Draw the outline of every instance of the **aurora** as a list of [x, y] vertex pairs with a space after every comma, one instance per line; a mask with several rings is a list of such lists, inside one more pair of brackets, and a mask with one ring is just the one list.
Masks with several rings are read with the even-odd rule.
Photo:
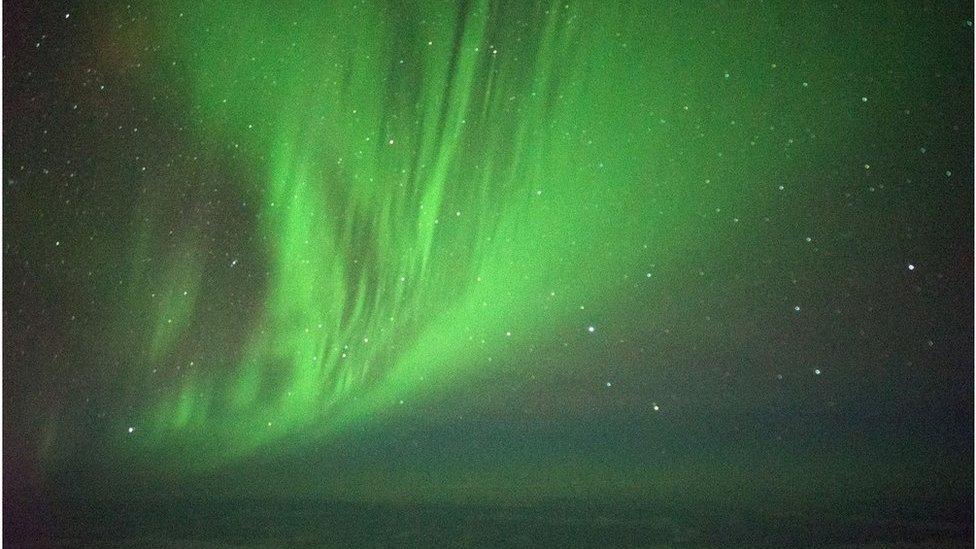
[[[320, 438], [355, 422], [367, 421], [402, 402], [429, 398], [439, 385], [463, 382], [468, 370], [491, 368], [523, 335], [578, 316], [580, 304], [598, 302], [624, 280], [606, 280], [600, 265], [608, 259], [636, 270], [667, 261], [672, 250], [661, 243], [682, 238], [673, 222], [647, 232], [645, 225], [665, 212], [653, 211], [665, 192], [645, 164], [637, 168], [631, 159], [653, 156], [658, 131], [641, 119], [642, 103], [620, 110], [618, 94], [642, 97], [651, 91], [653, 71], [630, 73], [624, 68], [648, 62], [648, 52], [626, 46], [640, 36], [605, 36], [626, 14], [611, 6], [541, 5], [528, 14], [480, 1], [460, 9], [438, 1], [403, 8], [365, 9], [358, 3], [339, 3], [323, 11], [296, 2], [270, 14], [259, 5], [221, 9], [207, 4], [167, 7], [162, 28], [175, 73], [190, 84], [193, 119], [185, 130], [234, 149], [234, 157], [255, 174], [256, 184], [228, 189], [259, 226], [248, 252], [268, 264], [258, 312], [246, 327], [238, 327], [241, 346], [219, 356], [207, 349], [210, 330], [194, 323], [201, 307], [224, 308], [201, 288], [209, 272], [241, 269], [248, 262], [202, 249], [200, 228], [184, 227], [168, 256], [155, 257], [163, 235], [153, 213], [172, 196], [162, 189], [145, 203], [128, 285], [132, 310], [145, 326], [143, 382], [159, 388], [159, 372], [170, 372], [157, 400], [141, 414], [123, 421], [141, 426], [140, 442], [123, 441], [130, 449], [179, 441], [205, 464], [249, 452], [297, 430]], [[231, 204], [207, 208], [217, 217]], [[607, 209], [619, 212], [612, 221], [601, 218]], [[191, 349], [209, 358], [190, 361]]]
[[571, 547], [971, 544], [972, 536], [972, 108], [972, 8], [959, 2], [646, 2], [634, 0], [443, 0], [119, 1], [4, 5], [3, 299], [4, 541], [16, 545], [506, 546]]

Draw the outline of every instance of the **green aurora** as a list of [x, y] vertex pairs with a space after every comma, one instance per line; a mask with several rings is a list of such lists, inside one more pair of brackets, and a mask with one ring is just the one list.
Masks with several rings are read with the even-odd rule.
[[4, 229], [4, 380], [5, 482], [29, 501], [256, 498], [520, 504], [536, 501], [675, 503], [708, 515], [724, 508], [766, 517], [887, 517], [893, 509], [956, 510], [972, 493], [972, 77], [972, 9], [964, 3], [707, 1], [284, 0], [120, 2], [13, 9], [5, 16]]
[[[607, 276], [607, 262], [638, 277], [654, 265], [667, 266], [685, 242], [700, 238], [701, 202], [729, 207], [739, 199], [736, 186], [722, 182], [725, 170], [750, 170], [749, 159], [714, 169], [722, 146], [693, 131], [755, 106], [740, 102], [697, 113], [655, 98], [689, 60], [706, 72], [709, 67], [697, 59], [662, 60], [627, 5], [551, 3], [520, 11], [483, 1], [461, 7], [435, 1], [386, 8], [339, 2], [306, 17], [311, 6], [288, 2], [272, 11], [259, 3], [229, 8], [205, 4], [167, 7], [159, 29], [173, 55], [173, 71], [185, 71], [191, 84], [190, 104], [199, 117], [191, 129], [214, 143], [232, 144], [249, 170], [259, 173], [257, 186], [235, 189], [252, 208], [260, 229], [259, 252], [269, 266], [262, 310], [243, 336], [241, 348], [218, 353], [177, 376], [138, 421], [141, 445], [178, 444], [199, 457], [196, 466], [236, 457], [298, 431], [320, 438], [357, 422], [370, 421], [402, 402], [433, 397], [438, 387], [465, 383], [468, 371], [491, 369], [494, 361], [513, 360], [518, 343], [542, 336], [548, 325], [576, 320], [583, 334], [586, 303], [600, 303], [633, 280]], [[126, 325], [150, 323], [140, 344], [144, 391], [159, 384], [147, 371], [172, 367], [188, 344], [204, 348], [211, 337], [192, 322], [203, 302], [200, 287], [207, 270], [236, 268], [236, 258], [205, 266], [197, 234], [188, 227], [164, 258], [156, 258], [161, 227], [152, 220], [157, 205], [148, 200], [134, 256]], [[736, 85], [716, 67], [703, 94], [727, 94]], [[675, 159], [676, 144], [689, 150]]]

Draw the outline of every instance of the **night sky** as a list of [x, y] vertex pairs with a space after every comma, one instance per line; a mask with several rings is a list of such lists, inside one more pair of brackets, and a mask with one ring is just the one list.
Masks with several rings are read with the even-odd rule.
[[[734, 542], [767, 530], [766, 539], [828, 541], [973, 538], [973, 14], [970, 2], [674, 2], [429, 0], [284, 2], [4, 2], [3, 22], [3, 387], [4, 527], [7, 540], [160, 536], [153, 512], [256, 506], [277, 526], [299, 505], [315, 508], [338, 502], [411, 508], [613, 508], [638, 515], [609, 514], [586, 532], [631, 532], [607, 545], [651, 542], [648, 520], [660, 542]], [[88, 509], [157, 505], [121, 527], [110, 511], [93, 518]], [[376, 533], [367, 510], [344, 525]], [[264, 533], [295, 541], [294, 531], [283, 527]], [[468, 534], [475, 544], [514, 541]]]

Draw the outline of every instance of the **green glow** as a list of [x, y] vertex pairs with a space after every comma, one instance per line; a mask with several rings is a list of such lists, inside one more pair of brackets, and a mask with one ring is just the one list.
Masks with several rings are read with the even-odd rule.
[[973, 327], [967, 314], [973, 287], [973, 9], [961, 2], [649, 2], [637, 0], [110, 0], [106, 2], [8, 2], [4, 25], [3, 317], [4, 541], [11, 545], [237, 544], [362, 546], [413, 545], [622, 546], [770, 546], [956, 543], [971, 541]]
[[[191, 3], [160, 13], [160, 30], [173, 61], [164, 76], [188, 83], [193, 132], [212, 146], [231, 151], [258, 184], [237, 186], [230, 193], [252, 203], [261, 239], [253, 242], [269, 265], [263, 299], [263, 311], [249, 328], [242, 348], [210, 347], [207, 360], [181, 371], [140, 419], [140, 442], [125, 441], [132, 448], [175, 446], [194, 452], [193, 466], [209, 467], [293, 434], [321, 438], [461, 384], [469, 373], [514, 360], [513, 345], [544, 337], [548, 327], [579, 318], [581, 306], [599, 304], [632, 281], [607, 276], [607, 264], [639, 274], [680, 254], [684, 243], [700, 239], [702, 214], [693, 204], [730, 202], [734, 191], [704, 184], [702, 164], [710, 148], [688, 129], [707, 123], [707, 113], [688, 113], [660, 93], [683, 60], [662, 61], [648, 43], [644, 21], [633, 22], [627, 4], [559, 2], [539, 6], [529, 15], [481, 0], [460, 8], [441, 1], [409, 3], [401, 9], [341, 1], [324, 8], [288, 1], [271, 12], [261, 3], [236, 6]], [[200, 290], [204, 267], [193, 235], [183, 235], [172, 254], [144, 267], [137, 250], [131, 284], [134, 296], [152, 295], [145, 369], [171, 369], [186, 341], [207, 337], [194, 332], [193, 314], [210, 298]], [[702, 156], [672, 157], [676, 142], [702, 150]], [[235, 259], [219, 257], [208, 269], [233, 269]], [[715, 86], [726, 85], [716, 69]]]

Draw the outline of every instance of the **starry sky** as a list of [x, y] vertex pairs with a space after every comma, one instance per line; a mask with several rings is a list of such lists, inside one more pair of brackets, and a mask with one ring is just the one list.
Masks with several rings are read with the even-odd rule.
[[702, 512], [733, 507], [762, 515], [917, 511], [934, 520], [973, 512], [973, 12], [968, 2], [686, 2], [442, 0], [285, 2], [7, 3], [3, 18], [3, 414], [5, 518], [65, 501], [167, 498], [262, 498], [503, 505], [561, 501], [670, 505]]

